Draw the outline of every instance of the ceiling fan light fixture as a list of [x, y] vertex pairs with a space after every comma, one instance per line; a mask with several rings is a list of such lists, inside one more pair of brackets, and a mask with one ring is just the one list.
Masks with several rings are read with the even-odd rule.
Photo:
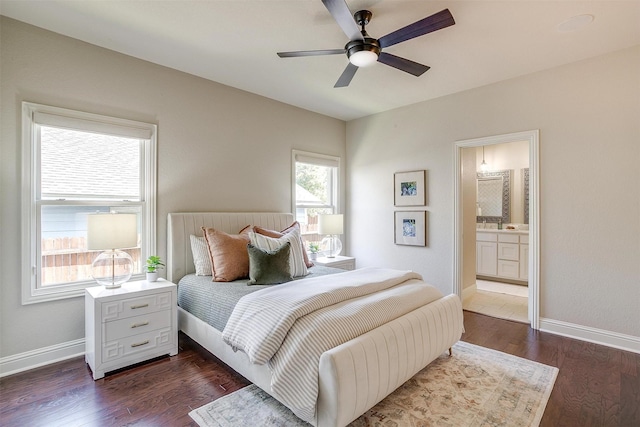
[[350, 41], [345, 47], [350, 63], [358, 67], [365, 67], [374, 64], [378, 59], [381, 49], [377, 40], [366, 36], [366, 33], [363, 32], [364, 40], [358, 40]]
[[373, 64], [378, 61], [378, 56], [375, 52], [367, 50], [361, 50], [354, 53], [349, 56], [349, 61], [354, 65], [360, 67], [365, 67]]

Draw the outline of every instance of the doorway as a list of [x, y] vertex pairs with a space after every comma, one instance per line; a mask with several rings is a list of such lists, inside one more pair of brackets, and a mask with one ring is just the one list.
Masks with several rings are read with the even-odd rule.
[[472, 293], [463, 292], [463, 309], [469, 311], [502, 319], [525, 323], [529, 323], [528, 316], [528, 288], [525, 286], [477, 278], [474, 288]]
[[[471, 213], [473, 224], [470, 224], [468, 211], [466, 212], [467, 222], [463, 208], [463, 188], [465, 184], [462, 177], [463, 171], [463, 149], [471, 147], [481, 147], [520, 141], [528, 142], [529, 160], [529, 207], [527, 211], [529, 226], [529, 241], [527, 261], [528, 265], [527, 279], [528, 285], [527, 320], [533, 329], [539, 329], [539, 170], [538, 165], [539, 159], [538, 148], [539, 134], [538, 130], [500, 135], [460, 141], [456, 142], [454, 148], [454, 245], [454, 292], [462, 298], [464, 285], [463, 278], [465, 274], [464, 267], [467, 266], [467, 278], [470, 261], [475, 268], [475, 259], [465, 259], [465, 240], [475, 241], [476, 226], [475, 215]], [[475, 175], [475, 167], [472, 171]]]

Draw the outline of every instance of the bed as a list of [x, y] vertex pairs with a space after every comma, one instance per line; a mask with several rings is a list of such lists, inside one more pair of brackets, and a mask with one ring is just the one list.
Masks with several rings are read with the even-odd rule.
[[[306, 420], [318, 427], [345, 426], [368, 410], [444, 352], [460, 339], [463, 328], [462, 305], [457, 295], [440, 295], [430, 302], [416, 308], [339, 345], [322, 352], [313, 368], [317, 376], [317, 396], [313, 412]], [[210, 227], [232, 234], [249, 225], [259, 225], [270, 230], [283, 230], [294, 222], [293, 214], [284, 213], [239, 213], [206, 212], [202, 213], [169, 213], [168, 218], [167, 251], [167, 279], [175, 283], [186, 282], [195, 272], [190, 239], [191, 235], [202, 235], [202, 227]], [[266, 392], [279, 398], [272, 386], [274, 371], [271, 362], [263, 364], [250, 363], [248, 353], [236, 349], [224, 342], [222, 331], [201, 319], [201, 314], [196, 315], [178, 306], [179, 329], [232, 368]], [[352, 272], [322, 271], [313, 266], [312, 276], [328, 273], [337, 273], [303, 280], [298, 283], [324, 282], [329, 283], [344, 280], [351, 274], [373, 274], [366, 269]], [[408, 281], [417, 286], [425, 286], [421, 279], [415, 277]], [[214, 295], [206, 300], [216, 300]]]

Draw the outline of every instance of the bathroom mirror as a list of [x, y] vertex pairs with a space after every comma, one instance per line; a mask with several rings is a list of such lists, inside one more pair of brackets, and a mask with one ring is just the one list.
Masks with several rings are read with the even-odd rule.
[[478, 205], [477, 222], [497, 223], [501, 220], [502, 223], [510, 223], [511, 177], [511, 170], [501, 170], [499, 171], [485, 172], [477, 173], [477, 201]]

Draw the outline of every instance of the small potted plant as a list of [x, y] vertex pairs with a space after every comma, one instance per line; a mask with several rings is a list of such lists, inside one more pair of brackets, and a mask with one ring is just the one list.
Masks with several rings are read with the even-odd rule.
[[315, 243], [311, 242], [309, 244], [309, 250], [311, 254], [310, 258], [313, 260], [315, 260], [317, 259], [317, 255], [320, 250], [320, 246], [319, 243]]
[[157, 281], [158, 275], [158, 270], [164, 267], [164, 264], [159, 256], [155, 256], [151, 255], [146, 261], [145, 268], [147, 281], [152, 282]]

